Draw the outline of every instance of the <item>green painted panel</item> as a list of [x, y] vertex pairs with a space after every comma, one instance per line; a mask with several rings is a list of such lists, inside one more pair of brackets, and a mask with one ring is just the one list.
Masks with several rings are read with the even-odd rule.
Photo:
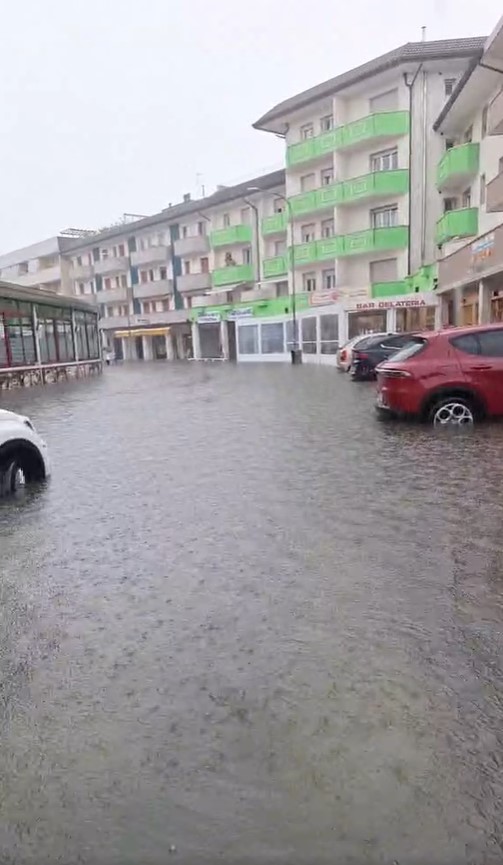
[[316, 206], [316, 190], [293, 196], [289, 200], [291, 211], [295, 216], [311, 212], [317, 209]]
[[294, 255], [295, 259], [295, 264], [298, 265], [313, 262], [317, 260], [317, 243], [313, 240], [312, 242], [295, 245], [295, 251]]
[[332, 207], [341, 203], [343, 199], [343, 183], [334, 183], [322, 187], [316, 190], [316, 199], [317, 209], [322, 209], [326, 207]]
[[[222, 319], [227, 318], [228, 314], [237, 310], [250, 310], [252, 317], [266, 317], [290, 314], [292, 310], [292, 295], [266, 300], [260, 300], [247, 303], [244, 301], [233, 305], [225, 304], [200, 307], [190, 310], [189, 317], [190, 321], [196, 321], [201, 316], [210, 313], [219, 313]], [[306, 293], [296, 293], [296, 306], [297, 312], [309, 308], [309, 295]]]
[[436, 263], [429, 265], [425, 265], [413, 274], [406, 277], [407, 289], [408, 293], [425, 292], [433, 291], [436, 288], [438, 280], [438, 268]]
[[263, 262], [263, 273], [264, 277], [271, 277], [280, 276], [286, 274], [288, 269], [286, 256], [284, 255], [266, 259]]
[[453, 238], [459, 237], [476, 235], [478, 232], [478, 208], [463, 208], [446, 212], [437, 223], [436, 230], [436, 242], [440, 245]]
[[286, 230], [288, 221], [286, 211], [281, 213], [277, 213], [263, 219], [261, 225], [262, 234], [265, 235], [279, 233]]
[[375, 283], [371, 285], [371, 294], [372, 298], [380, 298], [404, 294], [408, 294], [409, 292], [408, 286], [406, 280], [400, 281]]
[[329, 259], [333, 259], [341, 255], [343, 247], [343, 236], [335, 236], [330, 238], [325, 238], [316, 242], [317, 252], [317, 260], [321, 261]]
[[213, 248], [230, 245], [238, 243], [247, 243], [252, 241], [252, 230], [250, 225], [240, 224], [211, 232], [210, 237], [210, 243]]
[[373, 229], [370, 229], [343, 236], [343, 248], [341, 255], [346, 256], [368, 252], [372, 251], [374, 247]]
[[358, 144], [363, 141], [381, 137], [394, 137], [409, 133], [409, 111], [396, 111], [394, 112], [383, 112], [370, 115], [337, 128], [337, 149], [347, 148]]
[[316, 157], [316, 140], [314, 137], [291, 145], [287, 149], [287, 166], [290, 166], [310, 160]]
[[213, 286], [218, 287], [243, 282], [253, 281], [254, 276], [253, 271], [253, 265], [249, 264], [233, 265], [214, 270], [212, 274], [212, 280]]
[[377, 251], [395, 249], [406, 248], [408, 244], [408, 230], [407, 226], [392, 226], [394, 227], [373, 229], [373, 249]]
[[438, 165], [437, 170], [437, 186], [440, 190], [449, 180], [461, 179], [477, 173], [479, 168], [479, 144], [471, 142], [456, 146], [451, 148], [445, 152]]

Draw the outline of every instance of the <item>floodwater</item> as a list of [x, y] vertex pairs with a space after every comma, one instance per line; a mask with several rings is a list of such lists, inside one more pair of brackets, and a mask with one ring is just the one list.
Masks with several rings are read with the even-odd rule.
[[50, 444], [55, 473], [47, 487], [0, 506], [0, 862], [139, 865], [174, 863], [393, 865], [500, 865], [503, 860], [503, 492], [501, 477], [503, 426], [490, 425], [459, 435], [374, 420], [372, 386], [354, 384], [333, 370], [308, 367], [162, 364], [110, 369], [99, 379], [2, 395], [2, 406], [29, 413]]

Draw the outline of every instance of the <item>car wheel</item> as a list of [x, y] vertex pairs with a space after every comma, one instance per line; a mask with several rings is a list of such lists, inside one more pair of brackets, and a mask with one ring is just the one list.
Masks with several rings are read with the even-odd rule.
[[26, 481], [24, 473], [16, 459], [11, 459], [0, 466], [0, 495], [7, 495], [16, 493], [25, 486]]
[[453, 397], [448, 397], [435, 404], [431, 409], [429, 417], [434, 426], [442, 427], [445, 426], [459, 426], [473, 425], [476, 418], [476, 414], [473, 406], [470, 400], [462, 396], [455, 396]]

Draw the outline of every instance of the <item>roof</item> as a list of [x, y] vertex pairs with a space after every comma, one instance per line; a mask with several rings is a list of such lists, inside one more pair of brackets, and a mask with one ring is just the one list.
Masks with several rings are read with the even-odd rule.
[[461, 92], [471, 77], [478, 65], [480, 57], [476, 56], [471, 62], [457, 83], [433, 125], [433, 129], [437, 131]]
[[42, 289], [36, 289], [30, 288], [14, 283], [0, 280], [0, 297], [28, 302], [67, 308], [73, 308], [89, 312], [97, 313], [96, 307], [75, 297], [62, 296]]
[[174, 223], [185, 217], [233, 200], [244, 196], [251, 187], [256, 187], [260, 190], [266, 191], [285, 184], [285, 170], [281, 169], [246, 181], [236, 185], [221, 188], [211, 195], [202, 198], [180, 203], [167, 208], [151, 216], [92, 235], [85, 238], [79, 238], [67, 246], [65, 251], [69, 252], [98, 245], [109, 239], [116, 237], [135, 234], [156, 225]]
[[311, 88], [276, 105], [252, 125], [257, 129], [263, 129], [273, 120], [304, 107], [313, 101], [322, 99], [370, 77], [405, 63], [480, 56], [483, 50], [486, 37], [469, 37], [465, 38], [432, 41], [410, 42]]

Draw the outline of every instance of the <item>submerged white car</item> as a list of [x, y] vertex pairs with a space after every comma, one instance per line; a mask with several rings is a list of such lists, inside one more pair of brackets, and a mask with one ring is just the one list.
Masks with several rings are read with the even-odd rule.
[[9, 411], [0, 409], [0, 497], [6, 495], [14, 493], [26, 484], [44, 480], [50, 476], [50, 464], [47, 446], [43, 439], [39, 436], [30, 420], [26, 417]]

